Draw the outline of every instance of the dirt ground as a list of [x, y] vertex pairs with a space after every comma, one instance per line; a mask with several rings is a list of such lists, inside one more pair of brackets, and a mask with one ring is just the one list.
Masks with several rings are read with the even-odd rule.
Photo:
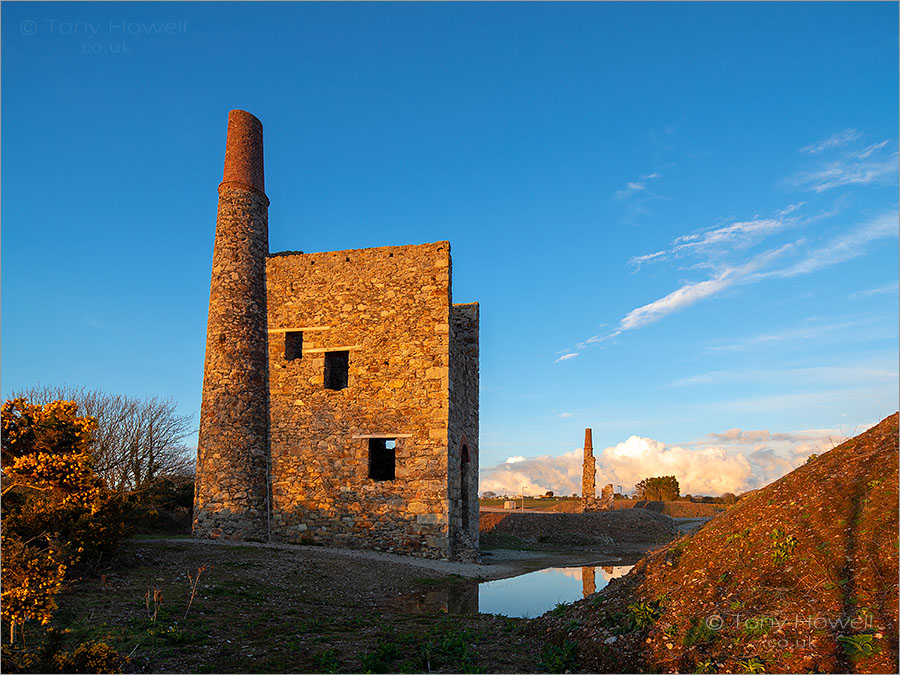
[[[630, 509], [645, 509], [676, 518], [710, 518], [728, 509], [723, 505], [684, 501], [617, 500], [612, 503], [615, 510]], [[542, 508], [526, 509], [533, 511], [538, 510], [563, 513], [582, 513], [581, 500], [569, 499]]]
[[[54, 624], [69, 644], [96, 638], [131, 656], [129, 672], [181, 673], [352, 672], [541, 672], [542, 645], [524, 637], [522, 620], [490, 615], [452, 615], [455, 587], [476, 587], [456, 572], [370, 556], [340, 555], [310, 547], [269, 547], [172, 539], [165, 541], [131, 541], [121, 552], [115, 570], [100, 578], [85, 578], [61, 596]], [[533, 564], [527, 558], [483, 567], [502, 576]], [[203, 568], [190, 610], [191, 579]], [[154, 590], [161, 599], [159, 605], [153, 601]]]
[[482, 513], [480, 525], [483, 548], [502, 547], [516, 548], [542, 546], [572, 548], [589, 547], [610, 552], [618, 551], [624, 546], [646, 546], [669, 542], [680, 533], [676, 522], [667, 516], [643, 509], [633, 509], [578, 514], [560, 513], [498, 512]]
[[[521, 514], [507, 525], [504, 515], [487, 518], [494, 530], [512, 526], [513, 535], [500, 535], [510, 546], [493, 546], [487, 531], [480, 564], [425, 560], [383, 553], [320, 547], [203, 541], [184, 538], [130, 540], [106, 575], [82, 579], [61, 596], [54, 624], [66, 647], [91, 639], [105, 641], [130, 658], [129, 672], [554, 672], [561, 663], [553, 647], [525, 635], [526, 620], [478, 613], [477, 581], [502, 578], [554, 566], [633, 563], [664, 533], [670, 540], [678, 530], [670, 519], [649, 512], [581, 516]], [[579, 519], [595, 536], [577, 546], [561, 547], [548, 540], [538, 543], [534, 533], [554, 534], [558, 517]], [[624, 535], [625, 530], [644, 527], [642, 533]]]

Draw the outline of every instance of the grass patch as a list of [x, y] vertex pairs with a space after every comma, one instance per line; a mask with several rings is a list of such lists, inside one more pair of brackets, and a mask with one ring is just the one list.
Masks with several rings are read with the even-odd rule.
[[693, 617], [690, 626], [682, 639], [682, 643], [685, 647], [689, 647], [700, 644], [707, 644], [713, 642], [717, 636], [717, 631], [713, 630], [708, 624], [705, 618]]
[[567, 640], [559, 646], [552, 644], [545, 645], [541, 653], [541, 660], [540, 667], [543, 672], [552, 673], [564, 673], [572, 670], [576, 667], [577, 661], [577, 643]]

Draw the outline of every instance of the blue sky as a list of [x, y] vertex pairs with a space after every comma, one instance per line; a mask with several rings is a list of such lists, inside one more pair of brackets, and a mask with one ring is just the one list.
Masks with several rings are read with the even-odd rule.
[[[638, 473], [689, 452], [673, 472], [707, 447], [736, 462], [733, 485], [745, 488], [801, 461], [813, 440], [851, 434], [898, 409], [898, 8], [896, 3], [682, 3], [555, 4], [4, 3], [2, 7], [3, 395], [36, 383], [82, 385], [128, 394], [174, 397], [185, 414], [199, 412], [211, 254], [228, 110], [248, 109], [264, 122], [271, 250], [314, 251], [451, 240], [454, 260], [454, 302], [481, 301], [481, 461], [484, 479], [567, 491], [571, 481], [555, 474], [592, 426], [595, 449], [611, 449], [600, 471], [627, 482], [613, 450], [637, 436]], [[775, 434], [804, 436], [800, 445], [778, 445]]]

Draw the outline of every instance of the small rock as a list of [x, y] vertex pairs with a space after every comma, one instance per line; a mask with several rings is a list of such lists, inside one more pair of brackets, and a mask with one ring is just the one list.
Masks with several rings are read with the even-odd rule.
[[616, 642], [618, 637], [614, 636], [610, 636], [612, 637], [609, 637], [604, 640], [604, 644], [612, 644]]

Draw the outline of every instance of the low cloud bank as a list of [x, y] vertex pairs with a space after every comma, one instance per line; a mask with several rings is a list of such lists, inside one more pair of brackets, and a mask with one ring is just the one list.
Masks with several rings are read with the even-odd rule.
[[[750, 431], [733, 429], [722, 433], [711, 434], [693, 443], [682, 446], [670, 446], [654, 439], [636, 436], [595, 453], [597, 468], [597, 491], [607, 483], [624, 486], [626, 492], [632, 491], [636, 483], [649, 476], [676, 475], [682, 494], [720, 495], [726, 492], [739, 493], [764, 486], [804, 463], [810, 454], [828, 449], [843, 439], [833, 430], [818, 430], [795, 433], [772, 433], [766, 430]], [[581, 494], [582, 452], [580, 448], [557, 456], [545, 455], [531, 458], [515, 457], [502, 464], [481, 468], [480, 490], [504, 494], [540, 494], [551, 491], [559, 495]]]

